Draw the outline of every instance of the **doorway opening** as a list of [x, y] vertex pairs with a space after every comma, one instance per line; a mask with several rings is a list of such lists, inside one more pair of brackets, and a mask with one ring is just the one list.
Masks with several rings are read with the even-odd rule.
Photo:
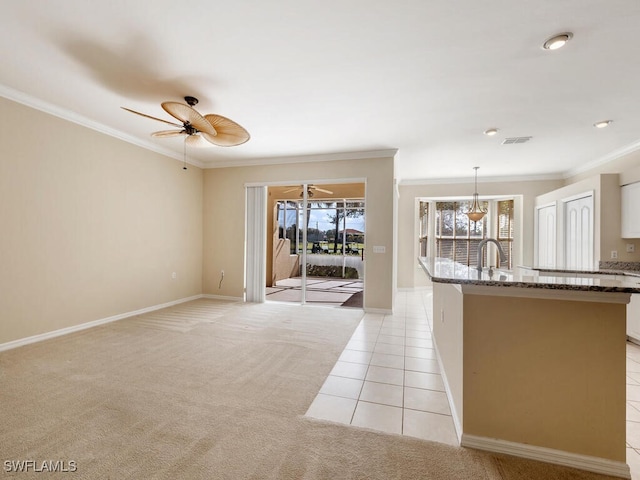
[[365, 211], [364, 183], [324, 184], [303, 183], [298, 185], [268, 187], [267, 242], [267, 267], [266, 300], [319, 305], [363, 308], [364, 291]]

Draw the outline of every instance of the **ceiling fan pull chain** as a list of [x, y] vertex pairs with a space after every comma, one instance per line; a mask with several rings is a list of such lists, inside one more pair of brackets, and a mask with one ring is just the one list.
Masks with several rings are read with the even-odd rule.
[[183, 170], [187, 170], [186, 163], [186, 145], [188, 136], [186, 136], [185, 139], [183, 147], [183, 157], [184, 159]]

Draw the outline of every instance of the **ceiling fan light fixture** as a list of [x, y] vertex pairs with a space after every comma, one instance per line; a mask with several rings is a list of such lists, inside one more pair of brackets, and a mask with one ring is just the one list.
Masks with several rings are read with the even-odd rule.
[[605, 121], [601, 121], [594, 123], [593, 127], [600, 129], [608, 127], [612, 122], [612, 120], [603, 120]]
[[215, 114], [202, 115], [192, 107], [199, 103], [197, 98], [190, 96], [184, 96], [185, 103], [171, 101], [161, 103], [161, 107], [170, 115], [182, 123], [177, 123], [158, 118], [123, 107], [121, 108], [132, 113], [180, 128], [176, 130], [168, 130], [151, 133], [153, 137], [163, 138], [184, 135], [189, 146], [202, 147], [214, 145], [224, 147], [237, 146], [247, 142], [250, 138], [248, 131], [240, 125], [226, 117]]
[[185, 96], [184, 99], [187, 104], [192, 107], [198, 104], [199, 102], [200, 101], [196, 98], [192, 96]]
[[480, 167], [474, 167], [475, 173], [475, 188], [472, 202], [471, 209], [465, 213], [471, 221], [477, 222], [481, 220], [485, 216], [487, 212], [480, 205], [479, 200], [479, 196], [477, 190], [477, 172]]
[[493, 136], [497, 134], [499, 129], [495, 128], [491, 128], [484, 131], [483, 134], [489, 136]]
[[573, 32], [562, 32], [564, 33], [557, 34], [546, 40], [543, 45], [543, 49], [548, 50], [556, 50], [564, 46], [573, 36]]

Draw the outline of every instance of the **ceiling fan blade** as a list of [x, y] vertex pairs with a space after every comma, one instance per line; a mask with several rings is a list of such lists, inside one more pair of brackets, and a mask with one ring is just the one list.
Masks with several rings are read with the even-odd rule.
[[302, 187], [294, 187], [292, 188], [284, 191], [281, 193], [285, 194], [298, 190], [302, 189], [300, 188]]
[[120, 107], [123, 109], [129, 112], [148, 118], [162, 122], [178, 127], [182, 127], [182, 125], [162, 119], [138, 112], [125, 107]]
[[215, 114], [207, 114], [204, 118], [210, 123], [217, 132], [216, 136], [207, 135], [205, 131], [204, 138], [215, 145], [227, 147], [240, 145], [246, 142], [250, 139], [250, 135], [247, 130], [235, 122], [223, 116]]
[[211, 136], [216, 136], [217, 134], [216, 130], [209, 121], [194, 109], [188, 105], [177, 102], [163, 102], [161, 105], [164, 110], [171, 115], [184, 123], [188, 123], [198, 130]]
[[188, 146], [192, 147], [201, 148], [207, 148], [213, 145], [207, 141], [199, 134], [194, 135], [189, 135], [185, 140]]
[[333, 194], [334, 192], [328, 190], [313, 186], [309, 187], [312, 188], [318, 191], [329, 194]]
[[154, 132], [150, 135], [153, 137], [158, 137], [162, 138], [169, 137], [173, 137], [177, 136], [186, 135], [186, 132], [183, 130], [166, 130], [164, 131], [160, 131]]

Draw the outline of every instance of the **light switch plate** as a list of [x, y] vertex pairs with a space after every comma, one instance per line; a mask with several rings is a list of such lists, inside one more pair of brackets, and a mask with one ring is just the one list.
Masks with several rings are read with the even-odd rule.
[[373, 253], [385, 253], [386, 251], [386, 250], [385, 246], [373, 246]]

